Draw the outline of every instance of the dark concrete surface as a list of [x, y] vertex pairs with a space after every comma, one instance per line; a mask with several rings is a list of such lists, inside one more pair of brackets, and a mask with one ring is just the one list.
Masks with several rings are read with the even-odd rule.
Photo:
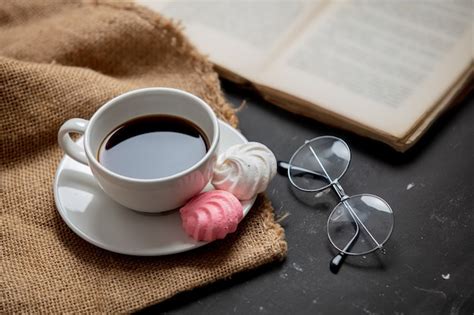
[[336, 276], [329, 271], [329, 262], [335, 252], [330, 245], [326, 232], [327, 217], [337, 202], [337, 196], [331, 193], [319, 198], [296, 196], [285, 177], [277, 175], [267, 190], [277, 215], [290, 214], [283, 222], [289, 249], [287, 258], [284, 262], [272, 264], [190, 292], [184, 293], [144, 311], [174, 314], [474, 314], [474, 98], [472, 94], [438, 120], [416, 146], [402, 154], [380, 143], [291, 114], [268, 103], [251, 91], [224, 81], [223, 86], [229, 101], [237, 107], [244, 99], [248, 102], [239, 113], [241, 131], [249, 140], [262, 142], [272, 149], [278, 159], [289, 159], [293, 152], [307, 139], [322, 135], [334, 135], [343, 138], [352, 150], [352, 162], [341, 183], [348, 194], [369, 193], [381, 196], [391, 205], [395, 216], [395, 227], [391, 238], [386, 245], [386, 254], [371, 254], [360, 257], [349, 257]]

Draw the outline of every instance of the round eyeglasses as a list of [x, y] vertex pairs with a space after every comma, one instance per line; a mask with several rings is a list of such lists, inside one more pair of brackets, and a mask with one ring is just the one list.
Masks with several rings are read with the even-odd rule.
[[327, 222], [327, 232], [330, 243], [340, 252], [331, 260], [330, 267], [332, 272], [337, 273], [346, 255], [364, 255], [382, 248], [392, 233], [394, 221], [392, 209], [382, 198], [369, 194], [363, 194], [351, 196], [346, 195], [339, 181], [346, 171], [350, 163], [351, 155], [349, 147], [342, 139], [331, 136], [322, 136], [307, 141], [294, 153], [289, 162], [278, 161], [278, 173], [287, 174], [291, 184], [299, 190], [306, 192], [315, 192], [322, 191], [330, 187], [334, 190], [340, 199], [340, 201], [331, 212]]

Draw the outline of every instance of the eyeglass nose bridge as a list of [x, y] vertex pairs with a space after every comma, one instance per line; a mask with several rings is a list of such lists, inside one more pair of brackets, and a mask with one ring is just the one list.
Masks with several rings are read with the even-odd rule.
[[345, 192], [338, 180], [337, 178], [330, 183], [332, 187], [342, 202], [348, 199], [349, 197]]

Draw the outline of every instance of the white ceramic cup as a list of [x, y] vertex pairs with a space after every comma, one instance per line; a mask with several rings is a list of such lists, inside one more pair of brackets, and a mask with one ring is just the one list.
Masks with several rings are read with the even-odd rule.
[[[167, 88], [147, 88], [127, 92], [109, 101], [99, 109], [95, 113], [89, 121], [77, 118], [66, 121], [61, 127], [58, 134], [58, 142], [68, 156], [79, 162], [89, 166], [94, 176], [105, 193], [117, 202], [129, 208], [143, 212], [156, 213], [178, 208], [207, 185], [211, 178], [216, 159], [216, 150], [219, 140], [219, 126], [218, 121], [212, 109], [201, 99], [189, 93], [177, 89]], [[209, 149], [204, 157], [190, 168], [170, 176], [154, 179], [137, 179], [120, 175], [109, 170], [97, 161], [97, 153], [102, 142], [109, 133], [122, 124], [132, 119], [143, 116], [157, 114], [171, 115], [187, 119], [196, 124], [205, 134], [210, 143]], [[83, 146], [71, 140], [70, 133], [84, 134]]]

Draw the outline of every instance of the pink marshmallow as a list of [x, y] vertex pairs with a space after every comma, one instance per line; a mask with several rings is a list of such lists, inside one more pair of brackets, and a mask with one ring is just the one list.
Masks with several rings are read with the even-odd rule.
[[180, 213], [184, 230], [189, 236], [198, 241], [213, 241], [217, 239], [222, 239], [228, 234], [234, 232], [237, 228], [238, 223], [243, 219], [243, 209], [239, 200], [232, 194], [226, 191], [220, 190], [214, 190], [202, 193], [193, 198], [180, 209]]

